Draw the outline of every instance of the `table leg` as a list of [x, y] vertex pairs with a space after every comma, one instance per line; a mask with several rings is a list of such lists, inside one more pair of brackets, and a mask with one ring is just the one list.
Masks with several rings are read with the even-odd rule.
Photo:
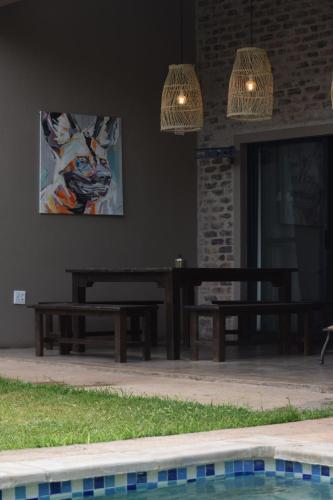
[[[81, 286], [75, 277], [73, 277], [72, 286], [72, 301], [75, 303], [86, 303], [86, 286]], [[73, 317], [73, 338], [84, 338], [86, 330], [86, 324], [85, 317]], [[85, 346], [77, 344], [73, 346], [73, 352], [81, 352], [79, 353], [85, 352]]]
[[224, 314], [220, 311], [213, 313], [213, 361], [217, 362], [221, 362], [225, 361], [225, 327], [226, 319]]
[[196, 311], [191, 311], [190, 314], [190, 340], [191, 356], [191, 360], [196, 361], [199, 359], [199, 351], [198, 347], [199, 333], [198, 322], [199, 320], [198, 315]]
[[167, 354], [167, 359], [172, 360], [180, 359], [180, 289], [176, 286], [172, 277], [168, 277], [165, 286], [165, 297], [166, 319], [166, 332]]
[[126, 363], [127, 359], [127, 319], [124, 313], [119, 312], [119, 313], [115, 315], [114, 319], [115, 335], [115, 358], [116, 362]]
[[182, 315], [183, 337], [183, 343], [185, 347], [190, 347], [190, 321], [189, 314], [185, 312], [184, 305], [193, 305], [195, 302], [195, 291], [193, 286], [186, 286], [182, 288]]
[[43, 356], [44, 352], [43, 353], [44, 341], [44, 326], [43, 315], [40, 311], [35, 311], [35, 350], [36, 356]]

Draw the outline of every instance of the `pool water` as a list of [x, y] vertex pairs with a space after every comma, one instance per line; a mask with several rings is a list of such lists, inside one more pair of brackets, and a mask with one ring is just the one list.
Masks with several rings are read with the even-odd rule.
[[165, 488], [156, 489], [147, 491], [131, 491], [126, 494], [119, 494], [98, 498], [107, 500], [124, 498], [140, 500], [183, 500], [202, 499], [217, 500], [231, 499], [235, 500], [240, 499], [253, 500], [257, 499], [264, 500], [286, 500], [333, 499], [333, 485], [322, 483], [316, 483], [295, 478], [255, 476], [246, 476], [232, 477], [224, 479], [203, 480], [178, 486], [169, 486]]

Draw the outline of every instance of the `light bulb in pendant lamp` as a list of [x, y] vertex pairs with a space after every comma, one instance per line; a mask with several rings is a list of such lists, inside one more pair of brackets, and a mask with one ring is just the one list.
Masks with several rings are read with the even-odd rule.
[[200, 130], [203, 126], [203, 106], [200, 85], [193, 65], [189, 64], [180, 64], [178, 65], [170, 65], [167, 77], [164, 84], [162, 93], [160, 123], [161, 131], [169, 132], [181, 135], [188, 132], [194, 132]]
[[247, 92], [252, 92], [256, 91], [257, 87], [257, 85], [255, 80], [251, 75], [248, 80], [245, 83], [245, 87]]
[[179, 106], [184, 106], [186, 104], [187, 100], [187, 98], [183, 92], [182, 90], [176, 98], [176, 100]]
[[270, 62], [267, 53], [264, 49], [253, 47], [245, 47], [237, 50], [236, 56], [229, 83], [227, 115], [230, 118], [241, 121], [258, 121], [271, 119], [273, 111], [273, 77]]

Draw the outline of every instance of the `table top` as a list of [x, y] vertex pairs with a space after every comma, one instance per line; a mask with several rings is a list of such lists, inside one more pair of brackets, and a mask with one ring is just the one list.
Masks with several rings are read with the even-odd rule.
[[297, 272], [298, 268], [262, 268], [234, 267], [230, 268], [222, 267], [186, 267], [182, 268], [168, 267], [155, 267], [133, 268], [90, 268], [72, 268], [66, 269], [66, 272], [78, 274], [134, 274], [143, 273], [141, 274], [150, 273], [168, 273], [172, 272], [183, 273], [190, 273], [201, 272], [210, 273], [217, 272], [225, 274], [233, 274], [237, 273], [250, 274], [254, 273], [263, 274], [267, 273], [274, 274], [278, 274], [282, 272]]

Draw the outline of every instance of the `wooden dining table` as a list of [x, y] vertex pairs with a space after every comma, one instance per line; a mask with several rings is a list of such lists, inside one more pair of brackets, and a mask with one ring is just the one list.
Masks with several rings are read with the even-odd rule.
[[[195, 298], [195, 287], [199, 286], [204, 282], [218, 282], [222, 283], [237, 282], [270, 282], [272, 286], [277, 288], [279, 302], [287, 302], [291, 300], [291, 288], [292, 274], [297, 269], [285, 268], [247, 268], [187, 267], [183, 268], [165, 267], [130, 268], [126, 269], [98, 268], [66, 269], [72, 276], [72, 302], [86, 303], [86, 289], [97, 283], [107, 282], [114, 283], [144, 283], [151, 282], [164, 289], [164, 302], [166, 310], [165, 319], [167, 358], [171, 360], [180, 359], [181, 339], [188, 339], [188, 323], [182, 313], [182, 306], [194, 304]], [[78, 325], [79, 335], [84, 337], [85, 331], [84, 318], [81, 318]]]

